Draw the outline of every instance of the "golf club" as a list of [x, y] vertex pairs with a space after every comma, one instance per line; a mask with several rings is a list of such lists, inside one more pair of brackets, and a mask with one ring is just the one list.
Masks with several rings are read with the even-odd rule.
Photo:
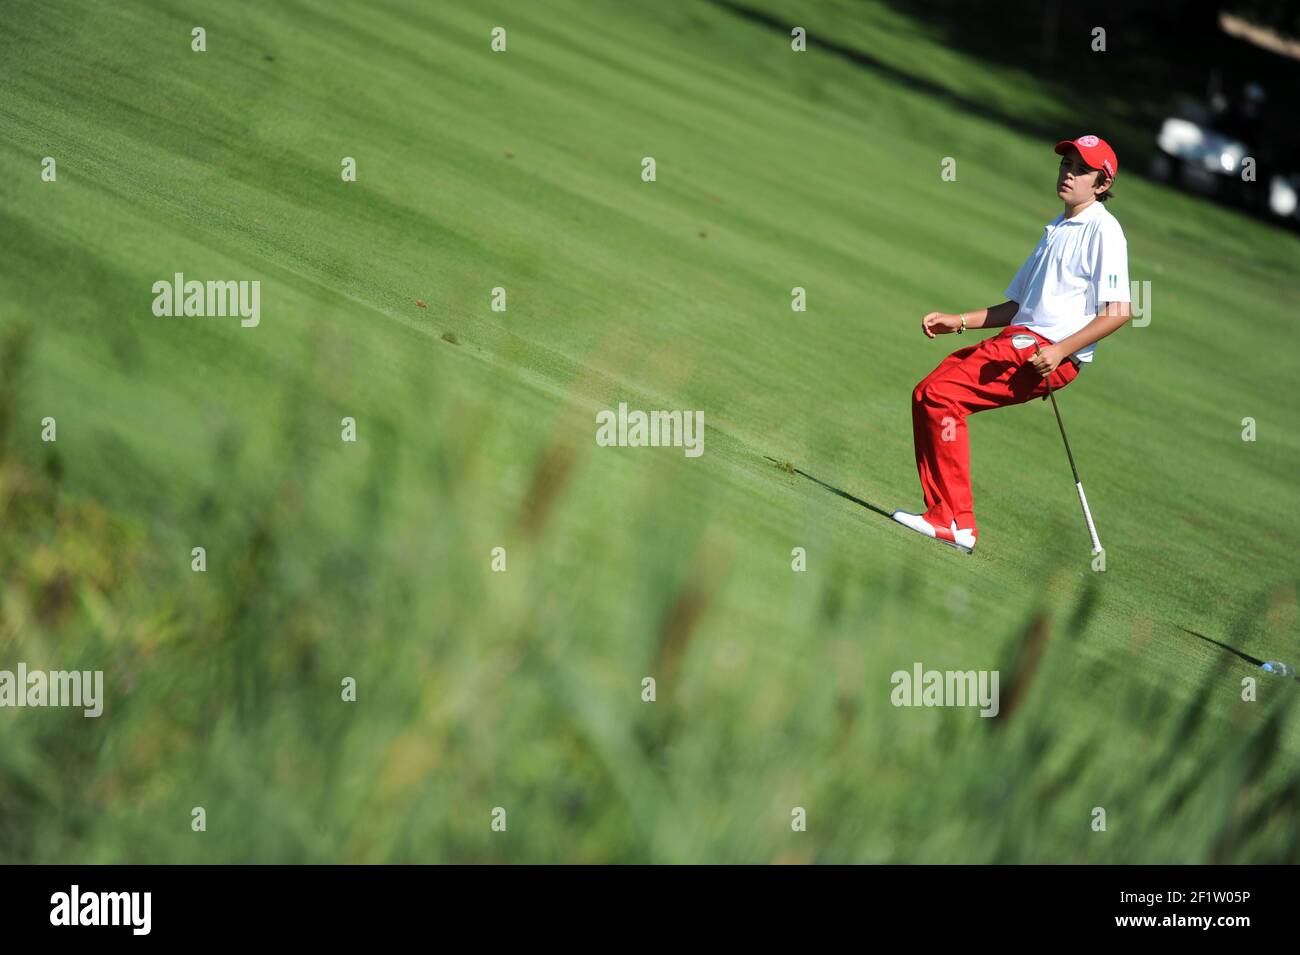
[[[1045, 379], [1048, 395], [1051, 400], [1067, 454], [1090, 537], [1092, 546], [1092, 554], [1099, 554], [1102, 549], [1081, 482], [1051, 385], [1050, 376]], [[1037, 354], [1042, 354], [1036, 341], [1035, 350]]]

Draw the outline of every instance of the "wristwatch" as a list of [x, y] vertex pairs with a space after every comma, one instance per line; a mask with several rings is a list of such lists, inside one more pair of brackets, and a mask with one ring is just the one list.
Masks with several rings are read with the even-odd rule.
[[957, 334], [962, 334], [966, 330], [967, 326], [965, 318], [964, 313], [960, 314], [961, 322], [961, 327], [957, 330]]

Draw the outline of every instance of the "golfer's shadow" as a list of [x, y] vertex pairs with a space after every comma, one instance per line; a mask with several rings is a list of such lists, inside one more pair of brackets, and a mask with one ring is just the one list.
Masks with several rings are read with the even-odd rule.
[[782, 470], [800, 475], [815, 483], [836, 495], [887, 518], [892, 518], [892, 512], [885, 510], [850, 493], [825, 482], [798, 468], [765, 455], [764, 457]]

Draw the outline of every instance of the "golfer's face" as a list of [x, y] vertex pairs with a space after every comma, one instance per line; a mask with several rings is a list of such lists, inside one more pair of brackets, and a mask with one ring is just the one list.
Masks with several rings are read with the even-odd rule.
[[1058, 172], [1058, 197], [1071, 206], [1085, 202], [1093, 197], [1097, 170], [1086, 165], [1075, 148], [1071, 147], [1067, 154], [1062, 156]]

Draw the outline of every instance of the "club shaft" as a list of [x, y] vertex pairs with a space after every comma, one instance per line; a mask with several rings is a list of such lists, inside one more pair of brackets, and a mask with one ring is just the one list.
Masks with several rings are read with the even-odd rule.
[[1081, 483], [1077, 469], [1063, 424], [1057, 403], [1049, 381], [1047, 385], [1048, 394], [1051, 401], [1070, 465], [1075, 482], [1081, 487]]
[[[1044, 379], [1048, 395], [1051, 401], [1067, 455], [1090, 538], [1093, 554], [1099, 553], [1102, 549], [1096, 529], [1072, 452], [1050, 381], [1050, 376]], [[1035, 344], [1036, 353], [1040, 351], [1037, 344]]]

